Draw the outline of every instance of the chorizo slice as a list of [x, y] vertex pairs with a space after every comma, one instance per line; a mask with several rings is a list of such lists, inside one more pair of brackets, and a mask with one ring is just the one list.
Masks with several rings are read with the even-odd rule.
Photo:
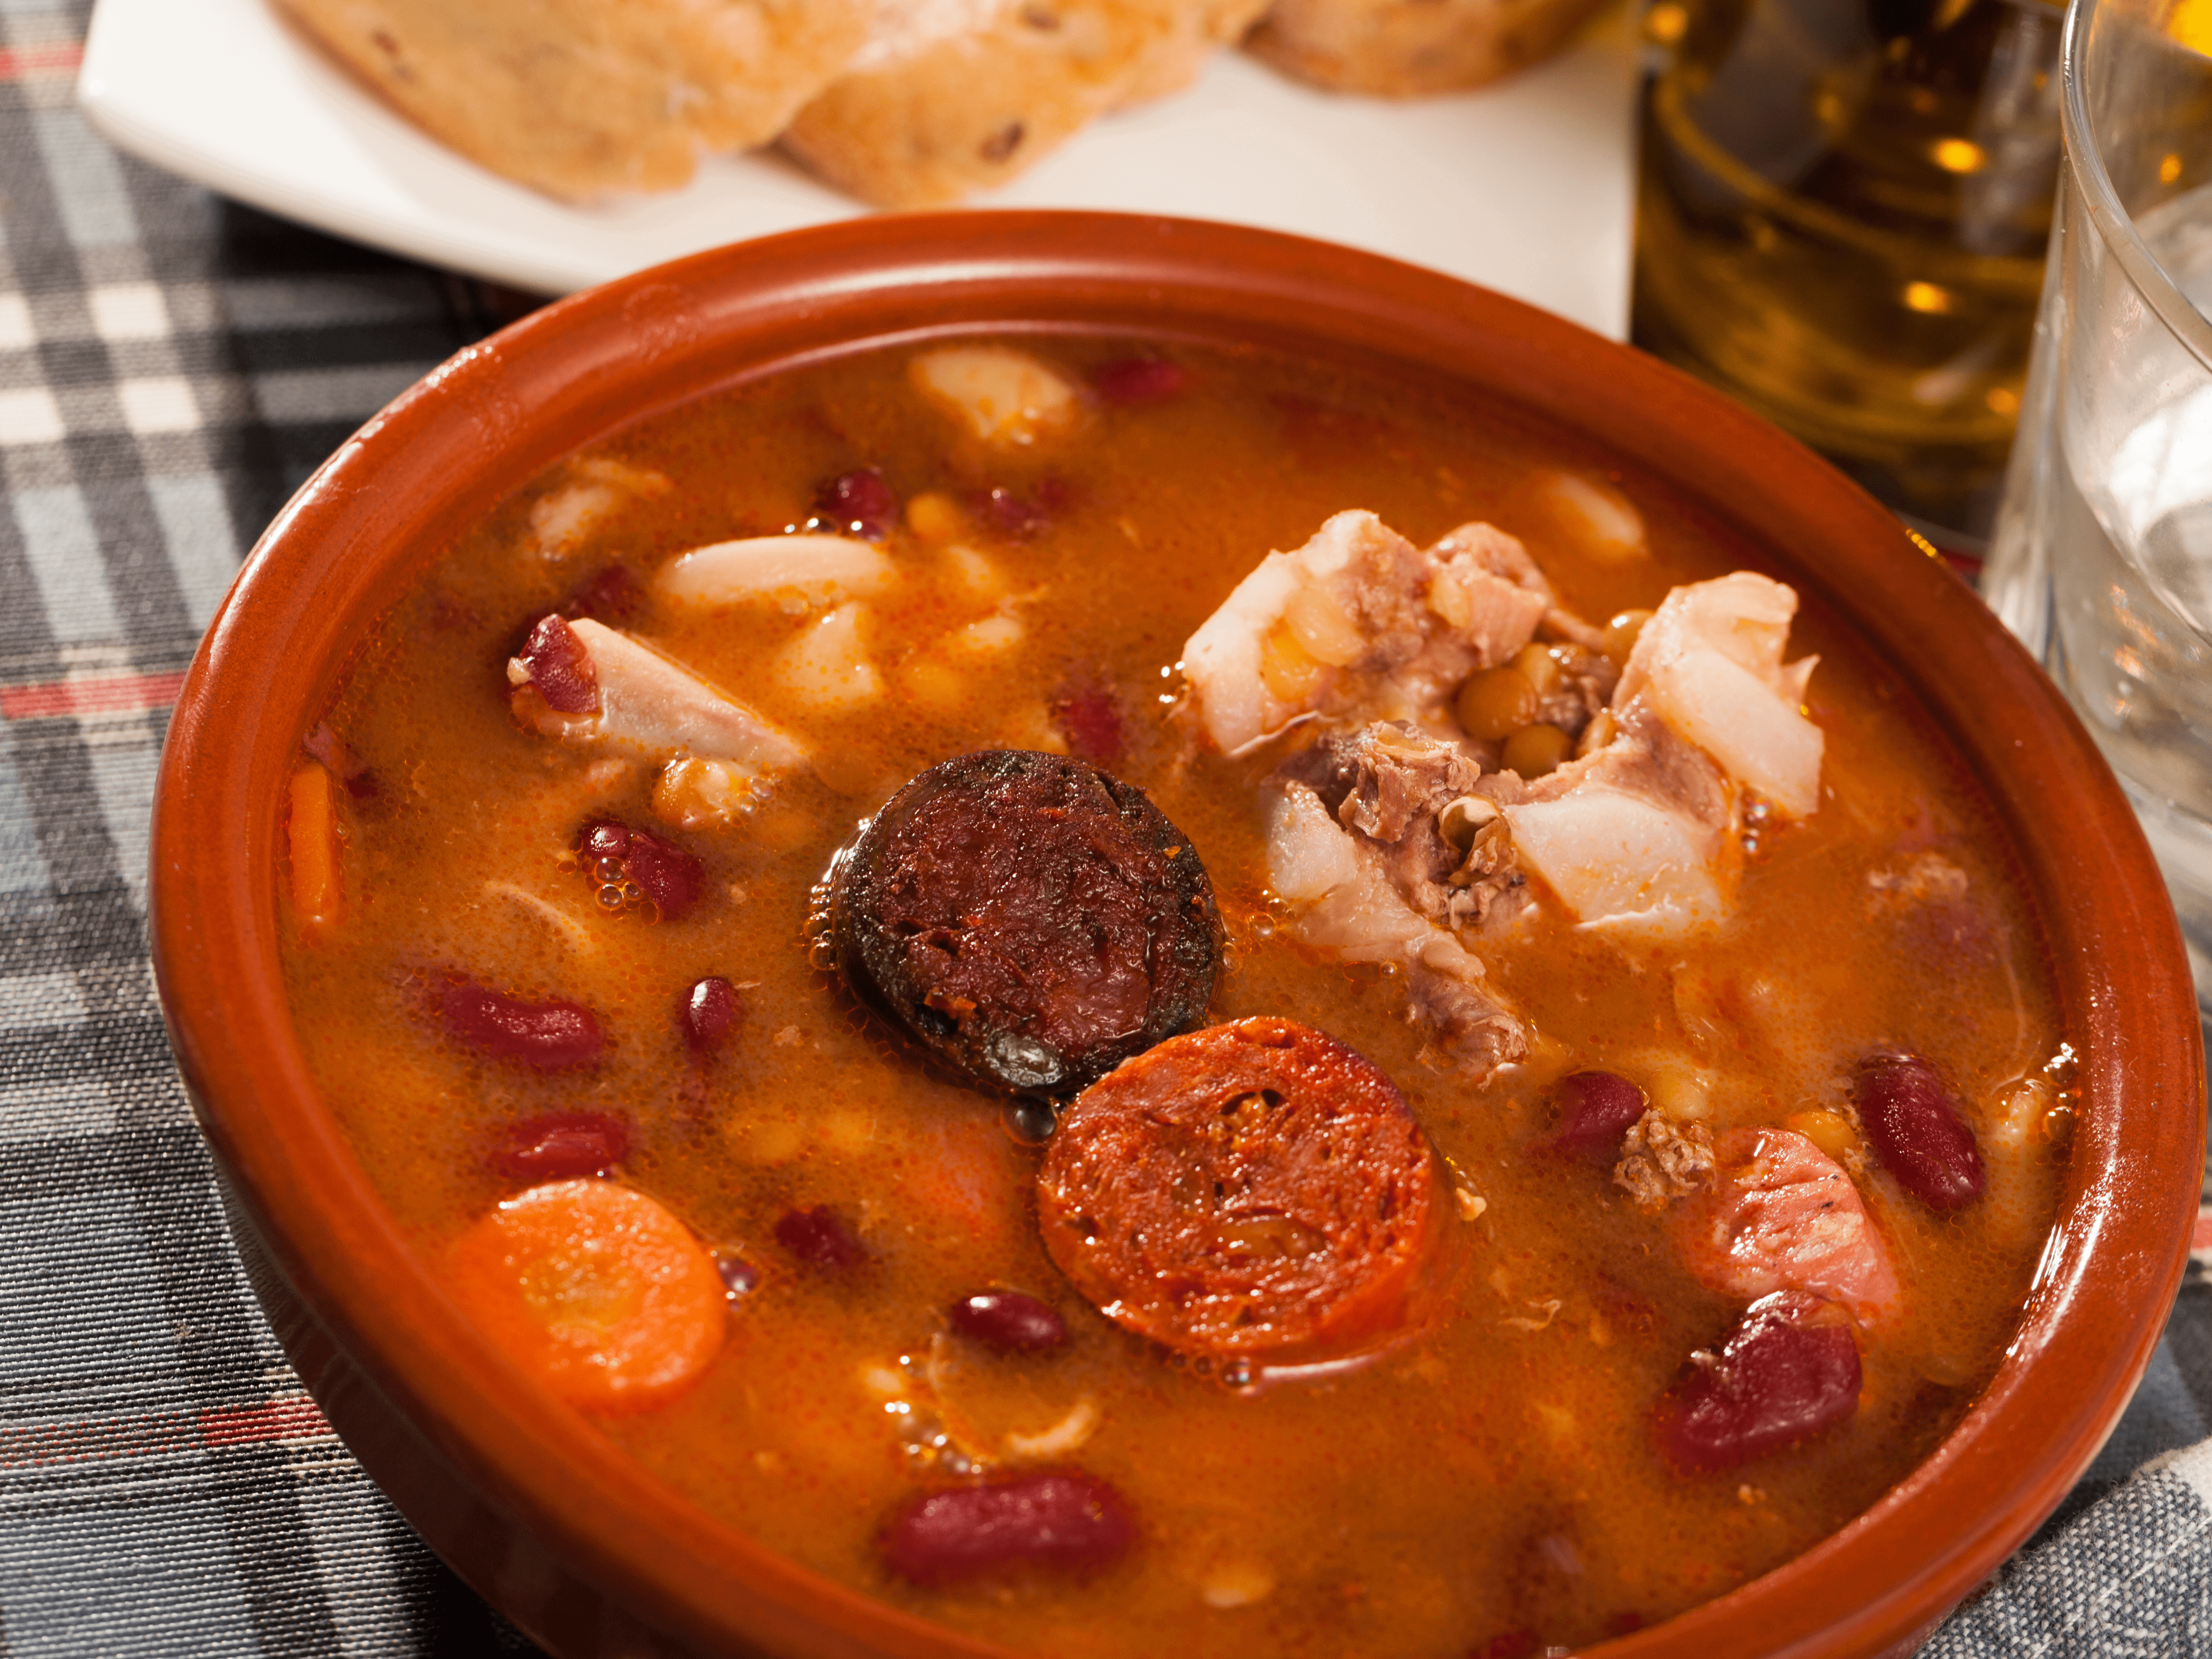
[[1038, 1180], [1039, 1222], [1048, 1253], [1076, 1288], [1116, 1323], [1173, 1349], [1206, 1355], [1300, 1357], [1356, 1348], [1401, 1320], [1438, 1230], [1437, 1160], [1398, 1089], [1378, 1066], [1325, 1033], [1284, 1018], [1255, 1016], [1167, 1040], [1090, 1087], [1069, 1108], [1048, 1145]]
[[1193, 846], [1139, 789], [1079, 759], [1026, 751], [994, 750], [946, 760], [907, 783], [837, 858], [830, 878], [828, 923], [838, 969], [856, 995], [884, 1010], [970, 1082], [1009, 1093], [1069, 1095], [1200, 1017], [1211, 995], [1221, 927], [1210, 882]]
[[1692, 1275], [1714, 1291], [1754, 1300], [1785, 1290], [1804, 1291], [1844, 1304], [1862, 1324], [1875, 1322], [1898, 1302], [1900, 1287], [1885, 1243], [1846, 1172], [1807, 1137], [1780, 1127], [1731, 1129], [1715, 1143], [1716, 1178], [1684, 1201], [1674, 1218], [1678, 1245]]

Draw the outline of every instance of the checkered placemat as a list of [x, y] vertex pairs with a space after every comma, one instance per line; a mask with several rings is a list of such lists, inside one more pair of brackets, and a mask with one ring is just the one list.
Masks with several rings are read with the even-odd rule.
[[[470, 1655], [531, 1650], [427, 1552], [337, 1442], [290, 1371], [247, 1291], [167, 1051], [145, 958], [144, 882], [151, 790], [168, 703], [244, 550], [314, 465], [392, 396], [498, 320], [481, 289], [267, 219], [118, 156], [80, 123], [70, 98], [89, 0], [0, 0], [0, 1659], [179, 1654]], [[2033, 1547], [1936, 1638], [1933, 1656], [2212, 1654], [2212, 1292], [2194, 1272], [2142, 1394], [2089, 1477]]]

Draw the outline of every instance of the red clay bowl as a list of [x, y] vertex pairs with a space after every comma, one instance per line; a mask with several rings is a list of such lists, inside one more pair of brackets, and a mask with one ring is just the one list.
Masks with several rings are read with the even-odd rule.
[[660, 1486], [583, 1419], [523, 1380], [454, 1310], [387, 1216], [311, 1081], [278, 974], [277, 837], [286, 778], [305, 732], [369, 627], [440, 547], [568, 451], [705, 390], [823, 353], [942, 330], [1042, 325], [1280, 347], [1461, 382], [1588, 435], [1738, 527], [1863, 637], [1923, 702], [1997, 805], [2044, 920], [2084, 1094], [2063, 1209], [2021, 1330], [1996, 1380], [1938, 1452], [1874, 1507], [1799, 1559], [1606, 1652], [1630, 1656], [1863, 1655], [1903, 1650], [1979, 1583], [2053, 1507], [2103, 1442], [2149, 1358], [2181, 1273], [2203, 1159], [2204, 1083], [2195, 1000], [2171, 905], [2138, 826], [2092, 744], [2042, 674], [1966, 588], [1869, 497], [1778, 430], [1653, 361], [1515, 302], [1437, 275], [1340, 248], [1224, 226], [1092, 215], [1000, 214], [864, 220], [697, 256], [556, 304], [445, 364], [346, 443], [264, 536], [198, 653], [173, 716], [155, 811], [152, 878], [154, 957], [177, 1056], [226, 1182], [239, 1243], [284, 1346], [335, 1426], [435, 1550], [535, 1638], [558, 1653], [982, 1654], [991, 1650], [803, 1572]]

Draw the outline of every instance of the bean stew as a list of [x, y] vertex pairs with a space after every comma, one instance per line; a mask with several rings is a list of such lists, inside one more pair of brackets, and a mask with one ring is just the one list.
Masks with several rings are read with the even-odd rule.
[[1998, 1368], [2056, 1212], [2075, 1092], [2039, 926], [1989, 804], [1896, 678], [1725, 522], [1577, 438], [1460, 392], [1281, 356], [1055, 333], [878, 347], [714, 391], [567, 459], [448, 548], [364, 642], [303, 744], [281, 813], [287, 987], [313, 1073], [391, 1214], [483, 1334], [672, 1486], [812, 1571], [1012, 1650], [1105, 1657], [1205, 1641], [1255, 1655], [1498, 1656], [1577, 1648], [1668, 1619], [1794, 1557], [1863, 1510], [1940, 1444]]

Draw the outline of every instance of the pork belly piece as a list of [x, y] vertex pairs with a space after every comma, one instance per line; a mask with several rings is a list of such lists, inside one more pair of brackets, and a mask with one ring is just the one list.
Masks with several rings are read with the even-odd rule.
[[1741, 790], [1753, 792], [1787, 817], [1808, 817], [1817, 806], [1824, 736], [1800, 706], [1815, 658], [1781, 664], [1796, 597], [1790, 588], [1749, 572], [1674, 589], [1644, 629], [1613, 691], [1601, 744], [1533, 784], [1508, 775], [1485, 784], [1506, 812], [1522, 866], [1539, 876], [1582, 924], [1657, 936], [1684, 933], [1717, 921], [1727, 911]]
[[1817, 808], [1824, 735], [1802, 711], [1806, 686], [1818, 658], [1807, 656], [1784, 666], [1781, 659], [1798, 600], [1791, 588], [1754, 573], [1737, 572], [1718, 579], [1675, 588], [1644, 626], [1613, 695], [1617, 707], [1640, 698], [1673, 730], [1711, 755], [1729, 775], [1794, 818], [1808, 817]]
[[1198, 720], [1216, 749], [1236, 756], [1307, 718], [1403, 719], [1442, 730], [1443, 702], [1472, 671], [1499, 663], [1528, 642], [1556, 604], [1549, 584], [1517, 541], [1486, 524], [1463, 525], [1424, 551], [1368, 512], [1335, 514], [1296, 553], [1270, 552], [1187, 642], [1182, 656]]
[[[1310, 784], [1291, 778], [1282, 781], [1270, 814], [1267, 844], [1269, 878], [1274, 894], [1294, 910], [1299, 939], [1346, 962], [1396, 963], [1406, 970], [1410, 1017], [1430, 1027], [1468, 1068], [1483, 1073], [1527, 1053], [1527, 1026], [1486, 989], [1485, 966], [1449, 929], [1415, 908], [1394, 878], [1393, 864], [1405, 856], [1392, 846], [1346, 826]], [[1428, 812], [1413, 822], [1431, 835], [1436, 816]]]
[[808, 752], [796, 740], [654, 647], [587, 617], [568, 622], [554, 613], [540, 620], [507, 669], [514, 716], [525, 727], [567, 742], [590, 744], [657, 761], [702, 760], [732, 768], [748, 780], [763, 780], [805, 763]]
[[1844, 1304], [1862, 1324], [1875, 1323], [1899, 1300], [1899, 1286], [1887, 1247], [1846, 1171], [1805, 1136], [1777, 1127], [1734, 1129], [1717, 1138], [1713, 1180], [1682, 1202], [1671, 1220], [1677, 1246], [1690, 1273], [1710, 1290], [1752, 1301], [1783, 1290], [1806, 1291]]
[[1687, 744], [1640, 701], [1617, 711], [1610, 741], [1531, 784], [1510, 773], [1486, 778], [1480, 792], [1503, 808], [1520, 866], [1540, 876], [1571, 916], [1584, 925], [1654, 935], [1678, 934], [1718, 921], [1728, 908], [1723, 861], [1735, 809], [1723, 775], [1705, 754]]

